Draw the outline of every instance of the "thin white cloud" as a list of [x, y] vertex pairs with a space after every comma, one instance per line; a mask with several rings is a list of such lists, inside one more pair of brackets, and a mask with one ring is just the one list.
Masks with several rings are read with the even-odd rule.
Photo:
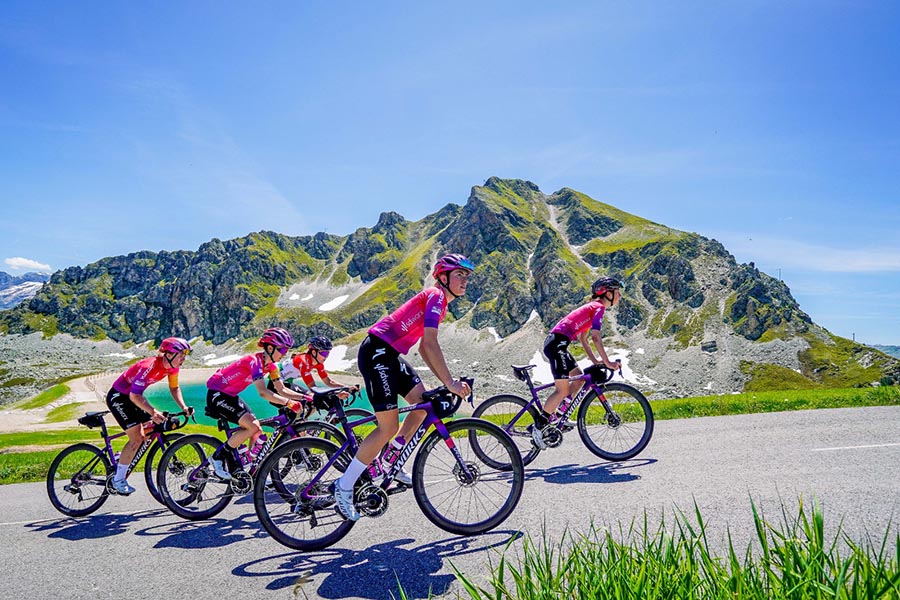
[[33, 260], [21, 257], [13, 257], [4, 259], [4, 263], [13, 270], [25, 270], [43, 272], [49, 272], [52, 270], [50, 266]]
[[726, 241], [726, 246], [735, 256], [747, 257], [739, 260], [750, 260], [759, 263], [776, 264], [785, 268], [791, 267], [813, 271], [855, 273], [900, 272], [900, 247], [838, 248], [789, 240], [756, 236], [743, 239]]

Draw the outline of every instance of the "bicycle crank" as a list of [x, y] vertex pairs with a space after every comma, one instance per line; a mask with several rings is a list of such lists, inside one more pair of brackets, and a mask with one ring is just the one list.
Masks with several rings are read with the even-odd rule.
[[387, 510], [389, 505], [389, 501], [387, 493], [381, 488], [372, 484], [366, 484], [357, 490], [355, 494], [356, 498], [355, 504], [358, 511], [362, 514], [369, 517], [374, 518], [382, 516]]
[[563, 433], [556, 425], [548, 425], [541, 430], [543, 440], [547, 448], [556, 448], [560, 446], [563, 440]]

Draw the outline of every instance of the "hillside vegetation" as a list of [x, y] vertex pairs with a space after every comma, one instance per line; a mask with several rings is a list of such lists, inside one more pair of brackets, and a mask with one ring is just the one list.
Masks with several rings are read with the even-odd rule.
[[[635, 361], [664, 388], [674, 369], [672, 360], [712, 362], [697, 378], [696, 386], [714, 379], [720, 389], [736, 391], [781, 384], [792, 389], [821, 386], [834, 387], [888, 383], [898, 378], [898, 361], [877, 350], [830, 335], [803, 312], [785, 284], [748, 264], [739, 264], [718, 241], [653, 223], [565, 187], [549, 196], [529, 181], [492, 178], [473, 188], [464, 205], [450, 204], [416, 222], [392, 212], [383, 213], [373, 228], [361, 228], [346, 236], [328, 234], [294, 237], [266, 231], [227, 241], [213, 239], [194, 251], [140, 252], [57, 271], [34, 298], [0, 315], [0, 331], [17, 334], [39, 331], [48, 337], [62, 332], [81, 338], [131, 344], [176, 335], [217, 343], [253, 338], [263, 327], [280, 324], [301, 340], [319, 333], [354, 345], [368, 326], [427, 284], [430, 265], [441, 252], [461, 252], [479, 264], [466, 296], [451, 304], [449, 319], [462, 319], [475, 331], [491, 327], [503, 338], [521, 330], [534, 314], [545, 332], [561, 317], [586, 299], [586, 290], [599, 274], [613, 274], [626, 281], [626, 294], [604, 329], [613, 346], [653, 348]], [[322, 299], [347, 298], [331, 310], [320, 310]]]

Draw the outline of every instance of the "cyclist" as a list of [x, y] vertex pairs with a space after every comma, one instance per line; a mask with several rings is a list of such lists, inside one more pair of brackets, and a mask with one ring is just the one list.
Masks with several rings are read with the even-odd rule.
[[298, 378], [307, 388], [311, 388], [316, 384], [311, 373], [315, 370], [322, 382], [329, 387], [342, 387], [346, 385], [333, 380], [326, 371], [324, 366], [325, 360], [333, 348], [332, 342], [327, 336], [313, 336], [309, 341], [307, 351], [302, 353], [295, 353], [288, 359], [282, 360], [279, 364], [280, 371], [282, 379], [296, 389], [299, 385]]
[[232, 451], [237, 448], [245, 441], [251, 438], [255, 441], [262, 433], [260, 422], [242, 399], [237, 395], [254, 383], [259, 395], [273, 404], [286, 406], [291, 410], [298, 411], [304, 396], [282, 386], [279, 393], [268, 390], [264, 382], [264, 377], [267, 373], [271, 381], [280, 379], [277, 364], [294, 344], [291, 334], [283, 328], [272, 327], [265, 330], [256, 344], [263, 350], [246, 356], [215, 372], [207, 381], [207, 413], [219, 416], [239, 425], [241, 429], [233, 434], [226, 442], [227, 447], [220, 447], [212, 456], [211, 463], [218, 477], [224, 480], [231, 480], [230, 472], [239, 469]]
[[188, 413], [193, 415], [193, 409], [186, 406], [178, 381], [178, 372], [186, 357], [191, 351], [191, 345], [183, 338], [171, 337], [161, 340], [157, 355], [145, 358], [132, 365], [115, 380], [106, 397], [106, 403], [115, 419], [125, 432], [128, 439], [120, 454], [112, 484], [117, 493], [128, 496], [136, 490], [127, 482], [126, 475], [128, 468], [137, 451], [146, 439], [143, 423], [151, 420], [155, 423], [163, 423], [165, 416], [151, 405], [144, 395], [145, 389], [167, 376], [171, 395], [180, 408]]
[[[437, 340], [438, 326], [445, 316], [449, 302], [465, 294], [468, 280], [475, 267], [469, 259], [459, 254], [447, 254], [438, 259], [431, 274], [437, 284], [419, 292], [403, 305], [369, 329], [368, 336], [359, 347], [358, 366], [364, 380], [368, 396], [376, 415], [377, 425], [361, 444], [354, 459], [333, 487], [338, 512], [347, 519], [355, 521], [360, 517], [353, 500], [354, 484], [367, 467], [378, 455], [380, 450], [397, 434], [399, 426], [398, 396], [403, 396], [409, 404], [418, 404], [425, 389], [414, 368], [402, 357], [420, 340], [419, 353], [432, 373], [454, 394], [465, 397], [470, 394], [469, 385], [452, 377]], [[414, 411], [406, 415], [399, 437], [409, 438], [426, 416], [424, 411]], [[402, 470], [396, 478], [400, 483], [411, 485], [411, 476]]]
[[[602, 343], [601, 330], [602, 321], [605, 311], [619, 302], [624, 283], [614, 277], [601, 277], [592, 284], [590, 300], [564, 317], [553, 327], [544, 344], [543, 353], [549, 360], [556, 387], [544, 404], [542, 413], [538, 415], [537, 427], [531, 427], [532, 437], [538, 448], [545, 449], [541, 430], [555, 419], [555, 412], [563, 399], [568, 396], [574, 397], [582, 387], [583, 381], [578, 381], [570, 386], [569, 377], [583, 374], [568, 349], [571, 342], [577, 338], [581, 343], [590, 361], [595, 364], [601, 364], [614, 370], [619, 368], [619, 363], [610, 360]], [[595, 355], [590, 346], [589, 335], [597, 350], [599, 358]]]

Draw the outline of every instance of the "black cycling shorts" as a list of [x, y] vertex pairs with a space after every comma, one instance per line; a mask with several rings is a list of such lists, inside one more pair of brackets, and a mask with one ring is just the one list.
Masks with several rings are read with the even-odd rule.
[[543, 351], [544, 355], [548, 358], [554, 380], [567, 379], [572, 371], [577, 368], [577, 362], [571, 354], [568, 349], [571, 340], [565, 335], [557, 333], [551, 333], [545, 340]]
[[124, 394], [112, 387], [106, 396], [106, 403], [117, 423], [125, 430], [151, 420], [151, 415], [135, 404], [130, 398], [130, 394]]
[[220, 418], [223, 418], [230, 422], [237, 423], [244, 415], [252, 412], [241, 398], [210, 389], [207, 394], [207, 412]]
[[360, 346], [358, 354], [358, 368], [364, 380], [368, 397], [375, 413], [398, 409], [398, 396], [406, 396], [421, 381], [415, 370], [395, 349], [379, 338], [369, 335]]

